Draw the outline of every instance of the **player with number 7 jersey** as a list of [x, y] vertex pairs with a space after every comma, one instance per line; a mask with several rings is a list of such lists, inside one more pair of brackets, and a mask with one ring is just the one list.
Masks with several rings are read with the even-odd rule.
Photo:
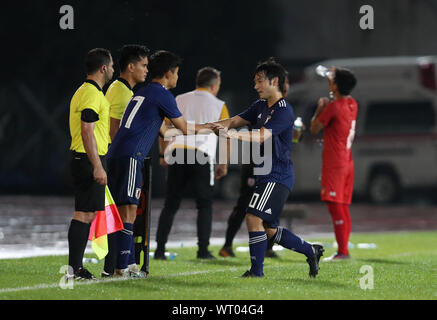
[[[161, 50], [154, 53], [149, 60], [149, 74], [151, 78], [151, 82], [138, 90], [129, 103], [125, 110], [118, 130], [108, 152], [108, 185], [121, 216], [135, 216], [140, 199], [144, 161], [159, 133], [165, 134], [166, 128], [163, 121], [166, 116], [172, 122], [180, 134], [188, 134], [188, 125], [178, 108], [174, 96], [169, 90], [176, 87], [181, 59], [173, 53]], [[125, 276], [128, 271], [128, 259], [133, 239], [132, 234], [133, 225], [124, 223], [125, 231], [118, 240], [118, 248], [119, 254], [115, 271], [116, 276]], [[208, 124], [202, 125], [194, 124], [194, 132], [208, 128]]]
[[141, 162], [146, 157], [158, 134], [165, 116], [170, 119], [183, 116], [178, 109], [173, 94], [158, 82], [151, 82], [137, 91], [137, 92], [131, 100], [126, 108], [121, 121], [119, 129], [108, 151], [108, 158], [117, 158], [127, 156], [133, 157]]

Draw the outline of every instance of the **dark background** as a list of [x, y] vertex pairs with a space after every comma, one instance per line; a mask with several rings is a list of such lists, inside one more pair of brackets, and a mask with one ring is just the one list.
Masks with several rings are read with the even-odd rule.
[[[290, 0], [256, 1], [241, 0], [229, 1], [110, 1], [39, 1], [3, 2], [1, 11], [2, 75], [0, 83], [0, 194], [71, 194], [70, 172], [68, 159], [70, 140], [68, 124], [69, 101], [84, 79], [84, 57], [90, 48], [101, 47], [109, 49], [117, 61], [117, 51], [123, 44], [134, 43], [144, 44], [153, 51], [163, 49], [175, 52], [184, 59], [177, 88], [172, 91], [175, 95], [193, 89], [196, 70], [207, 65], [215, 67], [222, 71], [222, 87], [219, 97], [226, 101], [232, 116], [241, 111], [256, 97], [253, 87], [253, 71], [258, 61], [274, 56], [289, 70], [292, 82], [298, 81], [304, 66], [328, 58], [372, 56], [428, 55], [437, 53], [437, 39], [434, 34], [437, 29], [437, 0], [387, 0], [369, 1], [347, 0], [325, 1], [294, 1]], [[359, 26], [360, 15], [359, 8], [367, 4], [372, 5], [375, 13], [375, 30], [361, 30]], [[74, 30], [63, 30], [59, 27], [60, 7], [66, 3], [74, 8]], [[154, 158], [154, 183], [162, 186], [165, 172], [157, 166], [156, 144], [152, 150]], [[154, 196], [161, 196], [162, 188], [154, 188]]]

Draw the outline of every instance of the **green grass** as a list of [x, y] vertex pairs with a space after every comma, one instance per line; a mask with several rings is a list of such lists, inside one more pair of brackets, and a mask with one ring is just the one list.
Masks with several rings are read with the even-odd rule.
[[[264, 266], [265, 277], [261, 279], [243, 278], [239, 277], [250, 267], [249, 253], [237, 252], [237, 258], [219, 258], [214, 261], [200, 261], [195, 258], [197, 248], [181, 248], [173, 250], [179, 254], [174, 260], [160, 261], [151, 260], [150, 265], [151, 274], [148, 279], [101, 281], [90, 283], [76, 282], [72, 290], [59, 288], [59, 282], [63, 275], [58, 271], [67, 261], [67, 256], [57, 256], [17, 259], [0, 260], [0, 299], [143, 299], [166, 300], [262, 300], [266, 299], [281, 300], [304, 299], [373, 299], [378, 300], [397, 299], [437, 299], [437, 232], [404, 232], [398, 233], [353, 234], [350, 241], [354, 243], [369, 242], [378, 244], [376, 249], [350, 249], [352, 260], [327, 263], [321, 262], [321, 269], [316, 280], [308, 277], [308, 266], [303, 255], [287, 250], [279, 251], [280, 259], [266, 259]], [[360, 272], [360, 268], [366, 265], [372, 267], [374, 272], [373, 289], [364, 290], [360, 288], [360, 278], [367, 274]], [[100, 275], [102, 263], [85, 265], [94, 275]], [[313, 242], [332, 243], [333, 239], [306, 239]], [[336, 249], [326, 248], [325, 257], [333, 253]], [[215, 256], [219, 247], [211, 247]]]

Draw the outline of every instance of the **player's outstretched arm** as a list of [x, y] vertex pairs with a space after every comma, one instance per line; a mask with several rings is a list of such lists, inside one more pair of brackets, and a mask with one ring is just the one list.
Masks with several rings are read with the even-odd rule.
[[272, 137], [272, 132], [264, 127], [262, 127], [258, 130], [248, 131], [243, 131], [227, 130], [221, 134], [229, 138], [233, 139], [237, 139], [241, 141], [247, 142], [262, 143]]
[[163, 122], [160, 131], [160, 135], [166, 138], [170, 138], [179, 135], [190, 135], [198, 133], [204, 133], [202, 134], [211, 133], [217, 130], [224, 128], [218, 124], [214, 123], [198, 124], [191, 123], [187, 123], [184, 117], [182, 116], [178, 118], [174, 118], [170, 119], [171, 123], [175, 126], [172, 129]]
[[250, 122], [237, 115], [231, 118], [218, 121], [213, 123], [220, 125], [214, 132], [218, 135], [229, 138], [236, 139], [247, 142], [251, 142], [262, 143], [266, 140], [270, 138], [272, 135], [271, 131], [263, 127], [261, 129], [254, 131], [239, 132], [234, 130], [228, 130], [230, 129], [234, 129], [249, 125]]
[[249, 121], [248, 121], [237, 115], [231, 118], [225, 119], [215, 122], [213, 123], [216, 124], [217, 124], [225, 128], [231, 129], [235, 128], [239, 128], [250, 124]]

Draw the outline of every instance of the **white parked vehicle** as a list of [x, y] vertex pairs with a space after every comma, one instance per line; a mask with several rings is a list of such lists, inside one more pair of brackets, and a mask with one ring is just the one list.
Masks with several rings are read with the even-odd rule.
[[388, 57], [360, 58], [322, 61], [305, 69], [305, 77], [303, 81], [293, 85], [288, 98], [294, 108], [295, 115], [302, 117], [307, 130], [302, 141], [294, 147], [292, 154], [295, 170], [295, 179], [294, 194], [317, 193], [320, 189], [321, 153], [324, 134], [312, 135], [308, 130], [319, 97], [328, 96], [328, 84], [326, 79], [316, 75], [315, 68], [319, 65], [344, 67], [353, 71], [357, 78], [357, 85], [352, 94], [358, 103], [359, 110], [357, 120], [355, 141], [352, 148], [355, 162], [355, 172], [354, 195], [368, 196], [371, 201], [377, 203], [388, 203], [400, 198], [403, 192], [416, 188], [429, 188], [437, 186], [437, 65], [437, 55], [427, 57]]

